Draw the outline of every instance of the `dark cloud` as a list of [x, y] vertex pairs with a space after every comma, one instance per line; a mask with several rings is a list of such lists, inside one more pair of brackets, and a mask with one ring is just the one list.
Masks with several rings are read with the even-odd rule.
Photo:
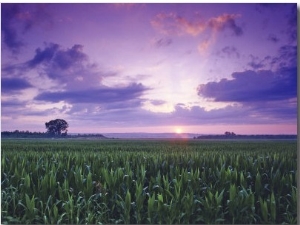
[[54, 56], [57, 52], [59, 48], [59, 46], [60, 45], [51, 43], [43, 50], [42, 50], [39, 48], [36, 49], [34, 58], [31, 60], [27, 62], [28, 67], [33, 68], [42, 63], [49, 63], [54, 57]]
[[1, 88], [2, 92], [8, 93], [13, 92], [14, 92], [22, 90], [33, 87], [29, 82], [23, 79], [17, 78], [2, 78], [1, 81]]
[[83, 46], [79, 44], [75, 44], [70, 48], [63, 48], [59, 45], [54, 43], [45, 44], [44, 50], [40, 48], [36, 49], [34, 57], [30, 60], [24, 63], [25, 70], [31, 69], [35, 69], [42, 76], [46, 75], [49, 78], [58, 82], [60, 86], [65, 86], [68, 90], [73, 89], [82, 89], [91, 88], [99, 86], [104, 76], [111, 76], [116, 74], [108, 71], [106, 74], [98, 69], [96, 64], [90, 62], [88, 57], [83, 51]]
[[2, 3], [1, 6], [1, 21], [2, 41], [3, 39], [5, 45], [14, 53], [19, 53], [20, 49], [24, 44], [19, 38], [16, 30], [13, 26], [13, 21], [20, 12], [20, 8], [18, 4], [14, 4]]
[[122, 102], [127, 102], [134, 99], [138, 99], [149, 88], [147, 88], [141, 84], [134, 83], [125, 87], [107, 87], [103, 86], [96, 89], [81, 90], [75, 91], [50, 92], [44, 92], [35, 97], [35, 100], [40, 100], [44, 101], [53, 102], [65, 101], [69, 103], [85, 103], [108, 104], [117, 102], [121, 103]]
[[[102, 71], [98, 72], [97, 64], [90, 63], [87, 55], [83, 51], [83, 45], [76, 44], [70, 48], [63, 48], [59, 45], [54, 43], [46, 43], [44, 49], [40, 48], [37, 48], [33, 57], [29, 60], [23, 63], [2, 66], [2, 72], [7, 77], [31, 77], [30, 72], [37, 72], [41, 77], [45, 77], [45, 75], [52, 80], [54, 80], [59, 83], [59, 86], [67, 86], [68, 89], [77, 88], [85, 88], [99, 85], [102, 79], [105, 75]], [[108, 71], [107, 75], [112, 75]]]
[[57, 68], [61, 70], [66, 70], [70, 68], [70, 67], [78, 64], [86, 60], [87, 60], [87, 55], [82, 52], [84, 46], [76, 44], [71, 48], [66, 50], [62, 49], [61, 48], [58, 44], [51, 43], [46, 46], [44, 50], [39, 49], [41, 48], [36, 49], [36, 51], [35, 55], [33, 59], [27, 62], [27, 65], [31, 68], [33, 68], [41, 64], [49, 64], [49, 66], [53, 68]]
[[297, 97], [297, 68], [295, 67], [293, 68], [283, 68], [276, 73], [269, 71], [265, 70], [256, 72], [257, 71], [253, 71], [237, 72], [232, 74], [232, 80], [224, 79], [218, 82], [211, 82], [204, 84], [199, 85], [198, 90], [198, 95], [208, 98], [212, 98], [217, 102], [242, 102], [240, 103], [255, 102], [268, 101], [285, 100]]
[[267, 40], [272, 42], [277, 43], [279, 40], [275, 34], [270, 34], [267, 39]]
[[70, 49], [68, 49], [64, 51], [58, 51], [56, 56], [53, 60], [53, 61], [60, 69], [64, 70], [68, 69], [75, 64], [75, 65], [82, 62], [83, 61], [87, 60], [87, 55], [82, 52], [84, 46], [76, 44]]

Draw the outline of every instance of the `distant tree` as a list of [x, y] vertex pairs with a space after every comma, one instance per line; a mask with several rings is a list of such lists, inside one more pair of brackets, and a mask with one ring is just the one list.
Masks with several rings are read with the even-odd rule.
[[45, 123], [46, 128], [48, 133], [52, 135], [61, 136], [63, 131], [64, 131], [63, 136], [66, 136], [68, 131], [67, 129], [69, 126], [67, 122], [65, 120], [61, 119], [56, 119]]
[[234, 136], [237, 135], [233, 132], [229, 132], [227, 131], [223, 134], [226, 136]]

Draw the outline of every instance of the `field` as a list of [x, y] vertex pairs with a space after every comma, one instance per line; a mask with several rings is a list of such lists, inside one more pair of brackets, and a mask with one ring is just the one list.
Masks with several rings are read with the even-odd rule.
[[297, 224], [297, 141], [232, 141], [178, 140], [33, 140], [2, 139], [1, 154], [1, 223], [83, 224], [134, 223], [145, 224], [171, 223], [184, 224], [190, 223], [221, 224], [279, 224], [286, 223]]

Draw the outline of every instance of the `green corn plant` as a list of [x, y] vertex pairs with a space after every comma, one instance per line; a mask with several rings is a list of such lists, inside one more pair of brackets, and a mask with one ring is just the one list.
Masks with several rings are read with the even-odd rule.
[[235, 216], [236, 218], [235, 211], [237, 206], [236, 201], [236, 195], [237, 191], [236, 186], [235, 184], [231, 184], [230, 186], [229, 193], [229, 201], [227, 201], [227, 202], [229, 209], [229, 215], [230, 215], [232, 219], [232, 223], [234, 224], [236, 220]]
[[276, 202], [273, 191], [270, 198], [270, 210], [271, 222], [274, 223], [275, 223], [276, 219]]
[[268, 221], [268, 210], [267, 201], [264, 201], [260, 196], [259, 198], [260, 206], [262, 218], [264, 223], [267, 223]]
[[156, 208], [155, 193], [153, 193], [152, 196], [149, 195], [147, 206], [147, 212], [148, 216], [147, 219], [150, 224], [151, 224], [155, 223], [156, 219], [155, 220], [156, 214], [155, 216], [156, 212]]
[[91, 172], [89, 172], [86, 179], [86, 186], [84, 188], [84, 193], [87, 199], [88, 198], [93, 194], [93, 185], [92, 176]]
[[74, 217], [75, 209], [73, 195], [70, 195], [68, 192], [68, 201], [64, 201], [66, 202], [62, 203], [62, 206], [65, 211], [65, 215], [67, 218], [68, 223], [72, 223], [74, 224], [75, 222]]
[[245, 180], [243, 172], [241, 172], [240, 175], [240, 184], [241, 186], [246, 188], [247, 186], [246, 180]]
[[26, 193], [25, 195], [25, 201], [26, 207], [25, 212], [25, 216], [27, 223], [33, 223], [35, 219], [38, 210], [35, 206], [35, 199], [34, 194], [30, 200], [30, 198]]
[[84, 190], [84, 185], [83, 180], [84, 182], [84, 177], [82, 172], [82, 168], [78, 166], [75, 169], [74, 173], [75, 181], [75, 186], [77, 190]]
[[145, 194], [143, 192], [143, 187], [141, 183], [137, 183], [136, 186], [135, 196], [136, 206], [135, 216], [136, 220], [137, 223], [140, 224], [142, 220], [142, 214], [145, 197]]
[[224, 221], [224, 215], [222, 211], [222, 204], [221, 204], [223, 197], [224, 190], [223, 189], [219, 195], [218, 190], [214, 195], [210, 190], [205, 197], [205, 201], [203, 201], [203, 207], [204, 205], [203, 214], [203, 218], [205, 223], [219, 223]]
[[27, 193], [31, 193], [30, 186], [30, 177], [28, 173], [25, 177], [24, 182], [25, 189]]
[[131, 204], [131, 195], [129, 191], [130, 190], [128, 190], [125, 197], [125, 201], [124, 216], [124, 220], [125, 224], [130, 224], [130, 220]]
[[257, 172], [255, 180], [255, 193], [258, 197], [260, 195], [262, 187], [261, 180], [261, 176], [259, 172]]
[[192, 218], [192, 217], [194, 210], [194, 204], [193, 193], [186, 193], [182, 200], [181, 201], [183, 205], [184, 219], [182, 222], [185, 224], [189, 224]]

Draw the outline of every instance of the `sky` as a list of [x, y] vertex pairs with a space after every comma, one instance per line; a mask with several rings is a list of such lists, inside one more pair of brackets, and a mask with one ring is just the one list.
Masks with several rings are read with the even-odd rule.
[[151, 3], [115, 4], [111, 3], [77, 4], [71, 3], [57, 4], [1, 3], [1, 131], [25, 130], [45, 132], [45, 122], [58, 118], [66, 120], [69, 125], [68, 133], [150, 132], [175, 132], [207, 134], [223, 134], [226, 130], [240, 134], [297, 134], [297, 5], [293, 3], [282, 4], [232, 3], [164, 3]]

